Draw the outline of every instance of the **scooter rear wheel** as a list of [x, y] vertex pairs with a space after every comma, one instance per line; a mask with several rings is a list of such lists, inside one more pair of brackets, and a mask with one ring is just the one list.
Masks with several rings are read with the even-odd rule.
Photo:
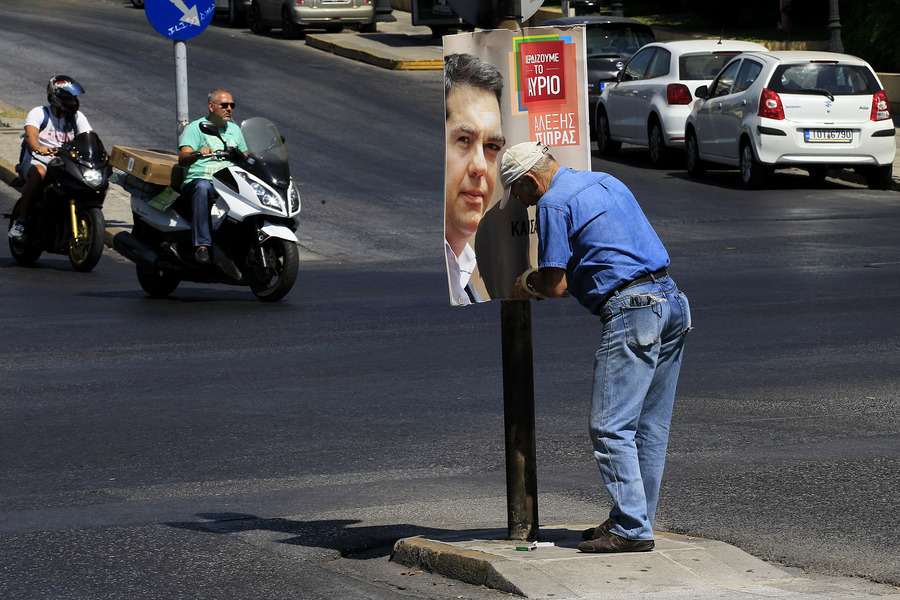
[[177, 288], [181, 281], [178, 277], [168, 272], [157, 269], [149, 269], [140, 265], [136, 265], [137, 278], [143, 290], [150, 296], [154, 298], [164, 298], [168, 296]]
[[89, 272], [95, 267], [101, 258], [104, 245], [105, 223], [102, 212], [98, 207], [76, 211], [76, 221], [78, 229], [78, 242], [74, 233], [70, 241], [69, 254], [70, 263], [77, 272]]

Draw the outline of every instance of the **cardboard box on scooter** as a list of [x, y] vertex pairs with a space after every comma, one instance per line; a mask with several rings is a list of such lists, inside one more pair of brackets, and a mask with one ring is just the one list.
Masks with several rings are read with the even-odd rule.
[[115, 145], [112, 150], [110, 161], [111, 165], [146, 182], [165, 185], [171, 185], [173, 181], [173, 171], [178, 159], [177, 155], [119, 146]]

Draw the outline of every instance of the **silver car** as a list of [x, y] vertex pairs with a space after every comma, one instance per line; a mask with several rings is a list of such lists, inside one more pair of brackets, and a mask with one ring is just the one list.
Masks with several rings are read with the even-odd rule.
[[353, 26], [364, 32], [375, 31], [375, 0], [251, 0], [247, 18], [250, 30], [258, 34], [268, 33], [272, 28], [281, 28], [284, 39], [297, 39], [305, 28], [319, 28], [329, 32], [339, 32], [345, 25]]
[[605, 155], [614, 155], [623, 142], [649, 147], [650, 163], [657, 167], [664, 165], [670, 149], [684, 149], [684, 126], [694, 100], [692, 92], [697, 86], [710, 84], [724, 65], [742, 52], [767, 50], [764, 46], [751, 42], [728, 40], [687, 40], [681, 41], [651, 43], [644, 46], [629, 60], [615, 82], [605, 86], [593, 117], [596, 124], [598, 150]]

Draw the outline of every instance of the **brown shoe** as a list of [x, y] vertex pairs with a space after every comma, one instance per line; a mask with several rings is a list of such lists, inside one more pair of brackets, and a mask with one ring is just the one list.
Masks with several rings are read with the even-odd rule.
[[590, 540], [602, 537], [610, 531], [613, 525], [612, 521], [609, 519], [601, 524], [583, 531], [582, 536], [583, 540]]
[[586, 541], [579, 544], [578, 549], [583, 552], [600, 553], [639, 552], [644, 552], [652, 550], [655, 545], [654, 540], [630, 540], [612, 533], [609, 533], [599, 538]]

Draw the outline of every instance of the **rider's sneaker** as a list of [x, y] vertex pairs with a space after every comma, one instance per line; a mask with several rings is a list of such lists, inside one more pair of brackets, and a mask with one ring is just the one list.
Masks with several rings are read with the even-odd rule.
[[17, 218], [9, 230], [8, 234], [11, 239], [16, 240], [21, 240], [24, 238], [25, 230], [25, 220], [21, 218]]

